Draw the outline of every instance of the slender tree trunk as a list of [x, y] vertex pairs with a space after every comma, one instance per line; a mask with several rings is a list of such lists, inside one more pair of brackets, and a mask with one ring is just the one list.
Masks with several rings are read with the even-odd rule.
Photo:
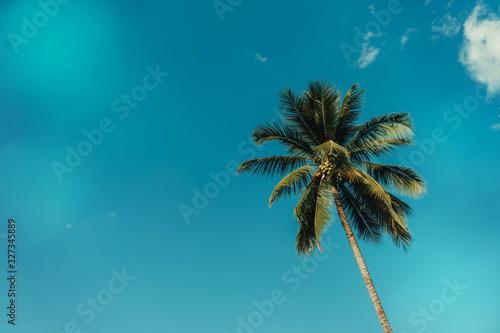
[[341, 202], [339, 193], [336, 187], [332, 185], [332, 191], [339, 217], [348, 239], [357, 262], [369, 294], [383, 328], [385, 333], [392, 333], [392, 330], [380, 301], [365, 263], [351, 228], [348, 222]]

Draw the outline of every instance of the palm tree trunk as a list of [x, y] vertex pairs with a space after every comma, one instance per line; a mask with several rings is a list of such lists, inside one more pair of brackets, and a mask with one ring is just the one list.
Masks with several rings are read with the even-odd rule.
[[348, 222], [341, 202], [339, 193], [336, 187], [332, 185], [332, 191], [339, 217], [348, 239], [357, 262], [362, 276], [373, 304], [385, 333], [392, 333], [392, 330], [380, 301], [365, 263], [352, 230]]

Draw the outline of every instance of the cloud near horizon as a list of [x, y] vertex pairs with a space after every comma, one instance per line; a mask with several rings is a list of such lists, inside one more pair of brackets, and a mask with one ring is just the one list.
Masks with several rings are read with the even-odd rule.
[[482, 4], [478, 4], [466, 20], [464, 24], [463, 42], [459, 56], [459, 60], [464, 66], [471, 77], [476, 81], [486, 85], [488, 94], [493, 95], [500, 93], [500, 17], [493, 13], [488, 13], [488, 8]]

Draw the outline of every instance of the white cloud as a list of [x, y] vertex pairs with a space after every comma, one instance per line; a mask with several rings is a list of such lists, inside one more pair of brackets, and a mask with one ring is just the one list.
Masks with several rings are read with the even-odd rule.
[[359, 68], [363, 69], [375, 61], [376, 57], [379, 53], [380, 49], [369, 45], [368, 43], [365, 43], [362, 48], [360, 57], [356, 63]]
[[[493, 125], [489, 128], [495, 131], [500, 131], [500, 123], [497, 123]], [[498, 116], [499, 118], [500, 116], [500, 115]]]
[[401, 39], [401, 49], [404, 49], [404, 45], [406, 44], [409, 39], [409, 38], [406, 34], [402, 36]]
[[492, 13], [488, 15], [488, 9], [482, 4], [478, 4], [466, 20], [464, 26], [464, 40], [460, 52], [459, 60], [466, 68], [471, 77], [475, 80], [486, 85], [489, 94], [494, 95], [500, 92], [500, 17]]
[[[379, 53], [380, 49], [371, 45], [369, 40], [373, 38], [379, 38], [383, 34], [379, 32], [376, 36], [373, 32], [369, 31], [364, 37], [364, 41], [362, 47], [359, 59], [353, 64], [361, 69], [365, 68], [375, 61], [376, 57]], [[369, 8], [374, 6], [372, 4]]]
[[415, 28], [408, 28], [406, 32], [401, 38], [401, 49], [403, 50], [406, 43], [408, 42], [409, 38], [410, 35], [419, 31], [421, 29]]
[[426, 3], [425, 1], [424, 5], [428, 5], [429, 4], [431, 0], [426, 0]]
[[431, 23], [431, 27], [432, 31], [437, 32], [447, 37], [452, 37], [458, 34], [461, 28], [461, 24], [458, 19], [451, 16], [449, 12], [445, 16], [439, 19], [435, 20]]
[[269, 60], [265, 57], [264, 57], [259, 53], [258, 52], [255, 56], [255, 59], [259, 61], [260, 62], [264, 63], [268, 61]]
[[117, 217], [115, 213], [110, 213], [108, 219], [107, 219], [109, 223], [117, 223]]

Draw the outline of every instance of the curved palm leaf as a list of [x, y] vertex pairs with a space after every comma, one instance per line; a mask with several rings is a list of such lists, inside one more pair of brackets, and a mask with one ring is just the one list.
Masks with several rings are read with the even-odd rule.
[[362, 125], [356, 127], [356, 135], [347, 143], [346, 148], [349, 150], [358, 147], [367, 142], [385, 139], [412, 139], [414, 134], [412, 130], [413, 127], [409, 113], [400, 112], [402, 113], [393, 113], [386, 115], [373, 117]]
[[313, 156], [314, 154], [309, 143], [302, 139], [301, 133], [292, 127], [288, 126], [280, 121], [276, 121], [272, 123], [266, 123], [257, 127], [251, 134], [257, 146], [258, 146], [265, 142], [273, 141], [277, 141], [285, 146], [289, 154], [304, 156]]
[[365, 89], [361, 90], [357, 82], [346, 94], [342, 102], [340, 110], [338, 123], [335, 129], [334, 135], [332, 139], [340, 144], [345, 145], [355, 134], [358, 129], [355, 125], [356, 121], [358, 121], [361, 115], [361, 109], [363, 105], [363, 97]]
[[353, 182], [351, 183], [356, 191], [361, 197], [366, 198], [376, 199], [377, 201], [382, 202], [386, 205], [390, 207], [391, 203], [391, 199], [390, 195], [378, 182], [365, 172], [363, 170], [356, 168], [358, 173], [362, 176], [361, 181]]
[[267, 157], [252, 159], [244, 162], [238, 167], [237, 174], [243, 173], [258, 174], [264, 175], [266, 176], [283, 175], [287, 173], [296, 168], [303, 166], [311, 160], [309, 158], [297, 156], [271, 156]]
[[384, 186], [403, 195], [410, 196], [416, 198], [420, 197], [422, 194], [426, 193], [425, 183], [423, 179], [411, 168], [393, 165], [387, 165], [371, 162], [362, 161], [358, 164], [365, 168], [368, 174]]
[[396, 148], [411, 145], [413, 145], [413, 140], [406, 138], [384, 138], [380, 139], [372, 140], [370, 141], [360, 142], [348, 148], [352, 161], [366, 161], [373, 157], [377, 157], [379, 158], [384, 157], [388, 155], [396, 153]]
[[345, 210], [350, 217], [350, 220], [357, 232], [358, 236], [365, 240], [378, 244], [382, 238], [382, 229], [379, 223], [367, 209], [364, 204], [364, 200], [358, 196], [354, 190], [349, 185], [341, 184], [338, 185], [340, 197]]
[[315, 115], [315, 121], [320, 130], [318, 132], [320, 142], [324, 142], [333, 139], [338, 120], [341, 97], [341, 93], [325, 81], [313, 81], [309, 83], [308, 91], [304, 91], [304, 97], [303, 101], [306, 108], [312, 111]]
[[273, 191], [270, 197], [269, 202], [269, 207], [271, 207], [274, 201], [280, 199], [283, 195], [288, 197], [293, 194], [296, 195], [300, 193], [304, 187], [308, 184], [311, 179], [313, 171], [317, 170], [317, 167], [310, 165], [305, 165], [293, 171], [283, 178], [278, 184]]
[[304, 106], [304, 96], [297, 96], [291, 89], [285, 89], [279, 94], [280, 102], [279, 108], [281, 111], [285, 119], [289, 122], [291, 126], [297, 129], [307, 142], [313, 145], [321, 143], [321, 129], [317, 125], [314, 111], [306, 109]]
[[314, 151], [315, 155], [320, 156], [324, 159], [330, 154], [339, 155], [339, 158], [345, 159], [349, 159], [349, 152], [342, 146], [331, 140], [329, 140], [313, 148], [313, 153]]
[[[406, 251], [411, 242], [411, 235], [407, 225], [407, 218], [410, 213], [406, 204], [388, 192], [390, 199], [390, 204], [382, 200], [376, 196], [368, 194], [360, 195], [362, 201], [366, 209], [372, 217], [376, 220], [379, 225], [392, 240], [394, 244], [401, 247]], [[359, 188], [361, 184], [352, 183], [351, 186], [357, 194], [362, 193]]]
[[294, 210], [295, 217], [300, 224], [299, 233], [296, 244], [296, 250], [299, 255], [310, 255], [316, 245], [321, 251], [320, 243], [321, 235], [327, 228], [331, 221], [331, 198], [328, 185], [324, 181], [323, 177], [315, 177], [308, 185]]

